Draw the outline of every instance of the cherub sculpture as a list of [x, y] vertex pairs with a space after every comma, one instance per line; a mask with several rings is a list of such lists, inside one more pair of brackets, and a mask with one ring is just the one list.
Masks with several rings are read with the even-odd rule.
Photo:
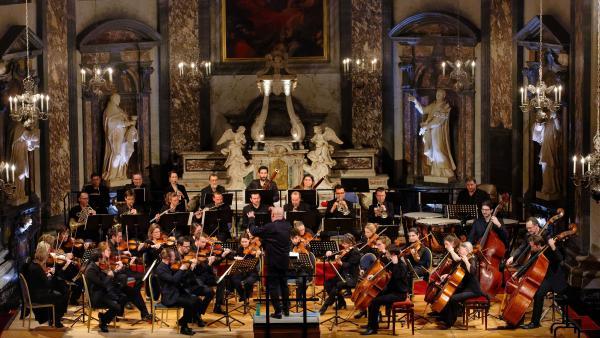
[[224, 165], [227, 169], [228, 176], [230, 177], [229, 183], [226, 189], [235, 190], [245, 190], [244, 177], [255, 170], [252, 164], [247, 165], [248, 161], [244, 156], [242, 151], [246, 142], [244, 125], [239, 127], [235, 133], [231, 128], [226, 130], [217, 143], [218, 146], [228, 141], [227, 146], [220, 151], [225, 155], [227, 155], [227, 159]]
[[[337, 163], [331, 156], [334, 150], [334, 147], [328, 143], [333, 142], [337, 144], [343, 144], [332, 129], [326, 126], [323, 127], [319, 126], [314, 126], [314, 135], [311, 139], [311, 141], [314, 145], [314, 150], [312, 150], [306, 155], [311, 162], [311, 164], [305, 163], [303, 167], [305, 171], [311, 174], [318, 179], [329, 175], [331, 168]], [[331, 183], [326, 179], [321, 183], [320, 188], [331, 188]]]

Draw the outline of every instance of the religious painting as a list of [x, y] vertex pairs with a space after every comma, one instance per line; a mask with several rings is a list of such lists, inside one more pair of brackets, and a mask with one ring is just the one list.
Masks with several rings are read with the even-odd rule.
[[328, 31], [327, 0], [223, 0], [221, 10], [221, 39], [222, 57], [224, 62], [263, 61], [266, 54], [272, 51], [278, 45], [284, 45], [290, 59], [302, 61], [328, 61]]

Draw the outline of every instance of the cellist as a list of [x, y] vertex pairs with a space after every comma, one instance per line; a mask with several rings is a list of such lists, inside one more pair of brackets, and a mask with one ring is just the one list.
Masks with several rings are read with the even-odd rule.
[[[536, 259], [535, 253], [542, 250], [546, 242], [551, 250], [545, 250], [543, 254], [549, 260], [549, 265], [543, 281], [533, 297], [533, 310], [530, 324], [522, 325], [521, 328], [526, 329], [532, 329], [540, 327], [540, 322], [543, 308], [544, 298], [548, 292], [562, 293], [567, 287], [567, 283], [561, 265], [563, 259], [562, 255], [555, 245], [555, 241], [552, 237], [546, 241], [539, 235], [530, 235], [527, 240], [532, 254], [532, 259]], [[525, 263], [528, 267], [531, 262]]]
[[[455, 292], [450, 298], [446, 305], [439, 315], [439, 318], [442, 323], [441, 329], [448, 329], [454, 324], [460, 312], [460, 303], [467, 299], [486, 295], [481, 290], [478, 275], [478, 263], [476, 258], [473, 254], [473, 245], [469, 242], [464, 242], [459, 245], [457, 253], [451, 243], [445, 241], [444, 244], [448, 252], [456, 264], [461, 264], [465, 272], [465, 275]], [[440, 278], [445, 281], [450, 275], [446, 274]]]
[[[389, 306], [395, 302], [401, 301], [405, 300], [410, 289], [410, 276], [407, 267], [406, 262], [403, 257], [399, 257], [400, 249], [395, 245], [386, 250], [386, 256], [391, 264], [387, 265], [387, 270], [391, 272], [391, 276], [385, 288], [371, 302], [368, 308], [368, 322], [366, 331], [363, 332], [362, 335], [369, 335], [376, 334], [378, 330], [379, 317], [379, 310], [382, 305]], [[369, 275], [366, 279], [372, 279], [373, 275]]]
[[468, 237], [468, 241], [474, 245], [478, 244], [481, 239], [484, 235], [486, 231], [487, 226], [490, 221], [494, 224], [493, 229], [498, 235], [501, 240], [504, 244], [507, 249], [509, 245], [508, 235], [503, 225], [502, 221], [495, 216], [492, 215], [492, 204], [489, 200], [483, 202], [481, 206], [481, 211], [482, 217], [478, 218], [473, 224], [470, 232]]

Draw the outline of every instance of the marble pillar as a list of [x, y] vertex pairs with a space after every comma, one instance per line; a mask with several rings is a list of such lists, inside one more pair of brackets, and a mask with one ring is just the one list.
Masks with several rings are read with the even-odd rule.
[[[352, 23], [351, 46], [353, 59], [361, 58], [365, 62], [363, 71], [352, 71], [352, 142], [355, 147], [371, 147], [379, 150], [382, 146], [382, 73], [381, 69], [382, 51], [382, 4], [380, 0], [352, 0]], [[377, 59], [375, 70], [370, 69], [372, 59]]]
[[490, 127], [503, 127], [507, 129], [512, 129], [512, 103], [514, 92], [512, 88], [513, 76], [512, 70], [514, 50], [512, 36], [512, 0], [491, 0], [490, 5], [490, 49], [491, 53], [490, 64], [490, 79], [491, 83], [490, 90]]
[[69, 102], [68, 85], [64, 85], [68, 78], [67, 24], [67, 0], [47, 0], [46, 14], [46, 38], [47, 86], [47, 93], [50, 97], [48, 128], [49, 132], [49, 157], [48, 169], [50, 192], [49, 211], [51, 215], [58, 215], [62, 213], [63, 207], [62, 201], [65, 194], [70, 191], [70, 162], [71, 158], [69, 144], [70, 140], [69, 121]]
[[170, 95], [171, 143], [172, 151], [179, 153], [185, 151], [199, 151], [201, 146], [200, 131], [201, 116], [200, 118], [198, 82], [188, 76], [181, 76], [178, 67], [179, 62], [198, 62], [199, 52], [198, 21], [198, 2], [187, 0], [171, 0], [169, 4], [169, 16], [168, 20], [169, 40]]

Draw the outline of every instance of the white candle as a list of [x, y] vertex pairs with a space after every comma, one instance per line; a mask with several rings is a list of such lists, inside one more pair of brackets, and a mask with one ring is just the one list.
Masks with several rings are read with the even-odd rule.
[[585, 158], [582, 157], [580, 161], [582, 169], [582, 175], [585, 174]]
[[184, 64], [183, 62], [180, 62], [178, 65], [179, 70], [180, 74], [180, 76], [183, 76], [183, 72]]
[[577, 157], [575, 154], [572, 159], [573, 161], [573, 174], [576, 174], [576, 167]]
[[109, 81], [112, 82], [112, 76], [113, 72], [112, 68], [109, 67], [107, 70], [109, 74]]
[[442, 62], [442, 68], [443, 76], [445, 76], [445, 74], [446, 62]]
[[12, 181], [14, 184], [15, 180], [15, 165], [13, 164], [11, 168], [12, 170]]
[[591, 168], [591, 164], [590, 166], [591, 160], [590, 162], [591, 158], [589, 154], [586, 158], [587, 166], [587, 171], [589, 172]]
[[85, 83], [86, 76], [86, 72], [85, 69], [81, 69], [81, 79], [82, 83]]
[[559, 85], [558, 90], [558, 99], [559, 103], [561, 101], [562, 85]]
[[9, 167], [8, 163], [5, 163], [5, 167], [4, 167], [6, 171], [6, 181], [8, 184], [9, 180]]
[[520, 89], [521, 105], [525, 104], [524, 103], [524, 89], [522, 86]]
[[463, 64], [459, 61], [457, 61], [456, 64], [457, 68], [460, 69], [462, 65]]
[[43, 113], [44, 109], [44, 97], [43, 93], [40, 97], [40, 109]]
[[9, 96], [9, 111], [12, 111], [13, 109], [13, 100], [12, 96]]
[[554, 87], [554, 98], [555, 102], [558, 102], [558, 91], [557, 87]]
[[472, 72], [471, 70], [472, 76], [473, 78], [475, 75], [475, 61], [472, 61], [471, 64]]
[[46, 95], [45, 99], [46, 101], [46, 111], [49, 111], [49, 95]]

